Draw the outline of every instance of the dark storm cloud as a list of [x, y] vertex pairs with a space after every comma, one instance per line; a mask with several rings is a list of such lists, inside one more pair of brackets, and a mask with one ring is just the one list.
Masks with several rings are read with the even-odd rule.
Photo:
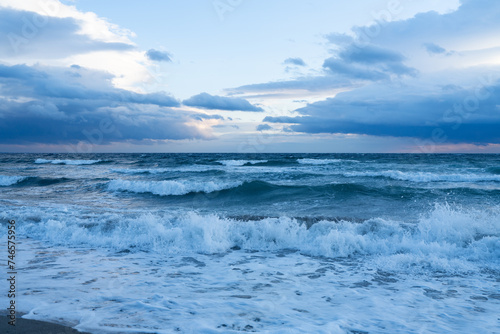
[[89, 139], [90, 135], [103, 127], [103, 121], [108, 130], [98, 142], [103, 144], [111, 142], [126, 141], [202, 138], [207, 137], [195, 127], [187, 124], [193, 120], [192, 114], [168, 108], [178, 106], [180, 102], [165, 93], [141, 94], [113, 87], [111, 83], [112, 76], [106, 73], [90, 70], [75, 65], [69, 68], [49, 67], [32, 67], [24, 65], [8, 66], [0, 64], [0, 142], [4, 144], [23, 144], [36, 143], [67, 144]]
[[[176, 99], [163, 93], [141, 94], [125, 90], [112, 87], [110, 81], [113, 77], [112, 75], [100, 72], [83, 69], [78, 66], [74, 66], [69, 69], [55, 68], [56, 67], [37, 68], [24, 65], [20, 65], [8, 66], [0, 64], [0, 83], [6, 84], [0, 92], [1, 95], [15, 97], [19, 95], [43, 99], [48, 98], [73, 99], [79, 99], [95, 101], [101, 100], [111, 102], [119, 101], [125, 103], [153, 104], [165, 107], [173, 107], [181, 105]], [[96, 86], [100, 84], [98, 89], [88, 88], [85, 84]], [[88, 82], [84, 82], [86, 78]]]
[[392, 96], [388, 88], [367, 88], [365, 92], [354, 91], [340, 94], [333, 98], [310, 104], [305, 107], [295, 110], [304, 116], [292, 117], [266, 117], [263, 121], [273, 123], [288, 123], [293, 131], [308, 133], [349, 133], [379, 136], [408, 137], [423, 139], [438, 137], [441, 142], [458, 143], [474, 143], [479, 144], [500, 143], [500, 83], [471, 90], [456, 89], [438, 96], [428, 95], [405, 94], [400, 96]]
[[197, 107], [205, 109], [218, 110], [241, 111], [258, 112], [262, 112], [263, 109], [254, 105], [253, 105], [246, 100], [241, 98], [226, 97], [211, 95], [207, 93], [201, 93], [183, 101], [183, 104], [187, 106]]

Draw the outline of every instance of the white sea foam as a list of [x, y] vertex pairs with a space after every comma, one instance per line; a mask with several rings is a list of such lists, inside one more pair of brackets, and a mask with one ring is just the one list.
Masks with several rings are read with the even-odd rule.
[[8, 186], [13, 185], [17, 183], [22, 181], [22, 180], [26, 179], [26, 177], [20, 176], [14, 176], [0, 175], [0, 186]]
[[176, 195], [184, 195], [190, 193], [201, 192], [208, 193], [237, 187], [243, 184], [243, 182], [215, 182], [211, 181], [205, 182], [200, 182], [183, 180], [149, 181], [131, 181], [119, 179], [117, 180], [113, 180], [108, 183], [108, 190], [113, 191], [125, 191], [137, 193], [150, 193], [163, 196]]
[[[27, 238], [23, 243], [23, 258], [30, 263], [23, 268], [22, 284], [18, 285], [17, 310], [28, 313], [25, 318], [59, 322], [63, 319], [80, 330], [95, 333], [222, 333], [233, 332], [298, 333], [405, 333], [495, 333], [498, 328], [498, 292], [495, 278], [479, 272], [458, 277], [438, 275], [401, 275], [396, 272], [385, 272], [365, 261], [350, 260], [333, 262], [327, 259], [304, 256], [299, 253], [260, 253], [230, 252], [214, 256], [195, 254], [167, 257], [148, 252], [114, 254], [101, 249], [52, 247], [43, 249], [43, 245]], [[2, 293], [0, 300], [3, 304], [8, 303], [6, 295]]]
[[135, 168], [137, 169], [129, 168], [116, 168], [110, 169], [110, 171], [122, 174], [127, 174], [131, 175], [140, 174], [162, 174], [176, 172], [197, 172], [216, 171], [221, 170], [225, 167], [220, 166], [202, 165], [190, 165], [188, 166], [179, 167], [163, 168]]
[[358, 172], [347, 172], [342, 174], [343, 176], [350, 177], [385, 177], [397, 180], [415, 182], [470, 182], [493, 181], [500, 181], [500, 175], [476, 174], [458, 174], [454, 173], [444, 174], [440, 174], [429, 172], [406, 172], [394, 170], [389, 170], [383, 171], [372, 172], [368, 171]]
[[165, 168], [159, 168], [139, 169], [121, 168], [117, 168], [115, 169], [111, 169], [109, 170], [116, 173], [132, 175], [141, 174], [159, 174], [171, 172], [173, 171], [173, 169]]
[[298, 164], [317, 165], [323, 165], [334, 164], [342, 162], [359, 162], [355, 160], [335, 159], [313, 159], [305, 158], [303, 159], [297, 159]]
[[232, 167], [233, 166], [243, 166], [247, 164], [252, 164], [265, 163], [269, 161], [267, 160], [219, 160], [221, 161], [217, 161], [217, 162], [226, 166]]
[[67, 159], [63, 160], [56, 159], [54, 160], [40, 159], [36, 159], [35, 162], [37, 164], [53, 164], [74, 165], [90, 165], [98, 163], [102, 161], [103, 160], [71, 160]]
[[[176, 216], [147, 213], [136, 217], [103, 217], [107, 222], [116, 221], [110, 225], [96, 218], [94, 227], [88, 228], [89, 221], [51, 218], [39, 223], [24, 223], [26, 235], [49, 240], [57, 244], [79, 245], [89, 244], [95, 247], [111, 247], [118, 250], [129, 247], [164, 253], [194, 252], [211, 254], [225, 252], [236, 246], [247, 250], [272, 251], [287, 249], [294, 249], [310, 255], [331, 257], [366, 256], [373, 257], [406, 255], [403, 262], [412, 259], [411, 265], [433, 262], [440, 265], [439, 270], [469, 270], [474, 262], [496, 266], [500, 265], [500, 211], [494, 207], [491, 212], [477, 211], [463, 211], [440, 205], [416, 224], [409, 224], [376, 218], [368, 220], [362, 223], [321, 221], [309, 228], [293, 219], [285, 217], [244, 222], [212, 215], [201, 215], [191, 212]], [[449, 261], [461, 263], [461, 267], [451, 267]]]

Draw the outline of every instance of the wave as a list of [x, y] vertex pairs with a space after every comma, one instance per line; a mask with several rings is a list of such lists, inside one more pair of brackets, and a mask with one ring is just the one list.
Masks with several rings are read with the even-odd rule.
[[164, 168], [159, 168], [139, 169], [120, 168], [117, 168], [109, 170], [116, 173], [132, 175], [141, 174], [160, 174], [165, 173], [172, 172], [172, 169]]
[[269, 161], [267, 160], [221, 160], [216, 162], [229, 167], [238, 166], [252, 165], [259, 164], [267, 163]]
[[363, 185], [352, 183], [333, 183], [329, 184], [312, 186], [287, 184], [280, 184], [258, 180], [251, 181], [229, 182], [196, 182], [184, 180], [148, 181], [131, 181], [118, 179], [120, 180], [113, 180], [108, 183], [108, 190], [113, 191], [125, 191], [135, 193], [149, 193], [161, 196], [176, 196], [187, 195], [193, 193], [204, 193], [219, 192], [217, 198], [226, 199], [238, 199], [249, 198], [252, 202], [258, 199], [263, 200], [270, 197], [276, 199], [280, 197], [299, 196], [303, 197], [316, 196], [319, 194], [334, 194], [339, 197], [350, 196], [354, 194], [363, 194], [373, 196], [383, 195], [400, 197], [404, 192], [404, 188], [393, 187], [387, 191], [381, 189], [368, 187]]
[[342, 162], [342, 160], [340, 159], [311, 159], [305, 158], [303, 159], [297, 159], [297, 162], [300, 164], [319, 165], [323, 165], [337, 163]]
[[139, 194], [147, 193], [160, 196], [188, 196], [195, 193], [210, 193], [217, 192], [216, 196], [211, 196], [210, 200], [216, 205], [219, 200], [226, 203], [266, 203], [270, 201], [283, 200], [289, 201], [292, 197], [295, 200], [326, 196], [333, 196], [338, 199], [349, 198], [353, 196], [382, 197], [392, 197], [400, 199], [402, 195], [408, 199], [414, 197], [414, 190], [397, 186], [380, 188], [354, 183], [335, 183], [312, 185], [287, 184], [268, 182], [260, 180], [227, 182], [216, 181], [212, 182], [196, 182], [184, 180], [144, 181], [132, 181], [119, 179], [110, 181], [107, 186], [108, 191], [121, 191]]
[[169, 180], [165, 181], [132, 181], [117, 179], [119, 180], [111, 180], [108, 184], [108, 190], [113, 191], [124, 191], [136, 193], [149, 193], [162, 196], [177, 195], [185, 195], [191, 193], [199, 193], [197, 192], [209, 193], [240, 186], [243, 182], [218, 182], [216, 183], [212, 181], [206, 182], [199, 182], [182, 180], [178, 181]]
[[314, 159], [304, 158], [302, 159], [297, 159], [298, 164], [317, 165], [325, 165], [338, 163], [345, 162], [360, 162], [356, 160], [338, 159]]
[[67, 160], [69, 159], [63, 160], [56, 159], [54, 160], [40, 159], [36, 159], [35, 162], [37, 164], [51, 164], [72, 165], [89, 165], [96, 164], [104, 161], [101, 160]]
[[491, 167], [487, 169], [488, 172], [492, 174], [499, 175], [500, 175], [500, 167]]
[[466, 210], [445, 205], [436, 205], [434, 209], [414, 224], [375, 218], [360, 222], [345, 220], [335, 221], [321, 220], [311, 225], [303, 224], [292, 218], [282, 217], [243, 221], [215, 215], [202, 215], [192, 212], [177, 215], [161, 213], [145, 213], [133, 216], [112, 214], [81, 218], [52, 215], [37, 221], [28, 221], [35, 215], [30, 212], [22, 225], [23, 235], [48, 240], [56, 244], [80, 245], [87, 244], [96, 247], [107, 247], [119, 251], [124, 249], [152, 251], [162, 253], [179, 253], [194, 252], [211, 254], [239, 250], [268, 251], [295, 250], [307, 255], [327, 257], [346, 257], [367, 256], [384, 267], [403, 267], [409, 269], [431, 267], [449, 271], [477, 269], [476, 265], [500, 268], [500, 211], [498, 207], [485, 211]]
[[500, 175], [467, 174], [439, 174], [427, 172], [405, 172], [393, 170], [387, 170], [389, 171], [371, 172], [348, 172], [340, 174], [346, 177], [384, 177], [401, 181], [420, 182], [474, 182], [489, 181], [500, 182]]
[[10, 186], [18, 183], [26, 179], [26, 177], [20, 176], [14, 176], [0, 175], [0, 186]]
[[130, 175], [147, 174], [151, 174], [151, 175], [171, 173], [178, 172], [188, 172], [201, 173], [226, 174], [223, 170], [218, 169], [214, 169], [214, 166], [206, 166], [192, 165], [194, 166], [183, 167], [161, 168], [141, 168], [137, 169], [123, 168], [118, 168], [110, 169], [111, 172]]
[[18, 183], [19, 186], [37, 186], [41, 187], [64, 183], [73, 181], [73, 179], [68, 178], [64, 177], [58, 178], [34, 177], [27, 177]]
[[234, 188], [229, 188], [222, 191], [222, 195], [227, 192], [231, 195], [235, 195], [253, 197], [257, 195], [274, 192], [272, 195], [277, 196], [281, 193], [282, 195], [287, 196], [294, 194], [304, 196], [308, 196], [312, 194], [319, 194], [336, 193], [339, 195], [349, 195], [353, 193], [359, 193], [374, 194], [378, 189], [367, 187], [363, 185], [352, 183], [334, 183], [314, 186], [306, 185], [280, 184], [258, 180], [244, 182], [243, 183]]

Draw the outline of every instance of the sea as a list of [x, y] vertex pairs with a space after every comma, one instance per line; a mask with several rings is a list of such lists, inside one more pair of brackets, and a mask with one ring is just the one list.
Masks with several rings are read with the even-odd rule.
[[0, 154], [1, 289], [0, 304], [4, 310], [8, 307], [7, 240], [9, 221], [16, 221], [16, 309], [19, 317], [61, 323], [89, 333], [365, 333], [500, 333], [500, 154], [194, 154]]

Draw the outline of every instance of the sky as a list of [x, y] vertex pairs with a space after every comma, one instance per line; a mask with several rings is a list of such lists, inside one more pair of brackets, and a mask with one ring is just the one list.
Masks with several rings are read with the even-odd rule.
[[0, 0], [0, 152], [51, 152], [74, 153], [125, 152], [225, 152], [248, 153], [281, 152], [321, 152], [500, 153], [500, 0], [357, 0], [353, 1], [309, 0], [171, 0], [146, 2], [122, 0]]

